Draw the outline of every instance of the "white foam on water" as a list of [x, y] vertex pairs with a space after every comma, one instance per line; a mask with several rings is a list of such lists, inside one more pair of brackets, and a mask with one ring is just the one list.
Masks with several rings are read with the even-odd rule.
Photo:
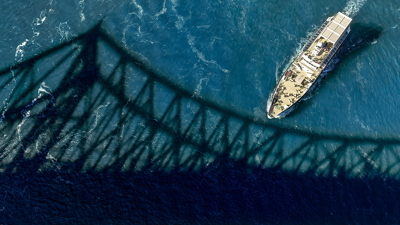
[[35, 29], [36, 27], [42, 25], [46, 19], [46, 12], [48, 11], [44, 10], [42, 11], [41, 12], [39, 18], [34, 19], [32, 23], [33, 23], [33, 27], [32, 28], [34, 36], [39, 36], [40, 33]]
[[205, 63], [212, 64], [214, 64], [219, 69], [225, 73], [228, 73], [229, 71], [230, 70], [224, 69], [219, 65], [218, 64], [215, 60], [207, 60], [202, 52], [198, 50], [195, 46], [194, 39], [194, 37], [188, 32], [187, 36], [188, 42], [191, 48], [193, 53], [195, 53], [200, 60]]
[[279, 76], [280, 77], [278, 73], [279, 68], [281, 67], [282, 63], [280, 63], [276, 62], [276, 70], [275, 72], [276, 82], [280, 81], [279, 80]]
[[205, 82], [206, 86], [209, 81], [209, 77], [204, 77], [206, 78], [201, 78], [199, 83], [196, 88], [193, 94], [195, 96], [200, 96], [200, 93], [202, 89], [202, 83]]
[[178, 19], [179, 20], [175, 22], [175, 25], [178, 30], [181, 30], [182, 29], [185, 22], [185, 21], [184, 17], [180, 16], [177, 11], [176, 9], [177, 5], [178, 7], [177, 0], [171, 0], [172, 6], [172, 10], [175, 14]]
[[17, 46], [15, 55], [15, 59], [19, 62], [23, 61], [22, 60], [22, 58], [24, 54], [23, 55], [24, 51], [21, 49], [27, 44], [29, 40], [27, 38], [24, 42]]
[[119, 124], [121, 123], [120, 118], [122, 118], [125, 114], [125, 110], [124, 110], [125, 108], [131, 100], [129, 98], [127, 102], [125, 105], [124, 105], [121, 111], [121, 116], [118, 120], [118, 121], [115, 125], [117, 128], [118, 126], [120, 130], [121, 128], [120, 135], [120, 140], [123, 140], [124, 134], [125, 126], [126, 125], [122, 124], [122, 128]]
[[110, 102], [106, 102], [108, 103], [105, 105], [101, 105], [98, 107], [97, 108], [94, 112], [95, 117], [93, 126], [92, 127], [89, 131], [88, 134], [89, 139], [91, 136], [92, 131], [96, 128], [97, 124], [98, 123], [101, 116], [99, 111], [103, 108], [107, 108], [110, 104]]
[[166, 0], [164, 0], [163, 5], [163, 7], [161, 11], [155, 14], [155, 17], [158, 17], [163, 14], [167, 11], [166, 4]]
[[[124, 46], [128, 49], [132, 48], [129, 46], [128, 39], [134, 39], [134, 41], [138, 41], [144, 43], [151, 43], [149, 44], [160, 43], [152, 40], [147, 36], [151, 33], [146, 33], [146, 26], [142, 19], [143, 15], [150, 15], [146, 12], [145, 12], [142, 6], [138, 4], [136, 0], [132, 0], [129, 4], [129, 11], [127, 15], [125, 15], [124, 21], [121, 23], [125, 25], [122, 32], [122, 42]], [[157, 20], [157, 17], [165, 13], [167, 9], [165, 5], [166, 3], [164, 0], [163, 9], [154, 16], [149, 16], [153, 19]], [[141, 56], [146, 60], [144, 56], [138, 52], [134, 52]]]
[[362, 122], [356, 114], [355, 116], [354, 121], [360, 125], [362, 129], [369, 131], [373, 131], [372, 130], [369, 126], [364, 124], [363, 121]]
[[78, 4], [81, 9], [80, 13], [81, 21], [84, 21], [85, 20], [85, 16], [83, 12], [84, 10], [84, 0], [80, 0]]
[[58, 32], [61, 37], [60, 42], [62, 42], [69, 39], [67, 38], [71, 35], [70, 32], [71, 29], [67, 23], [68, 22], [62, 22], [64, 23], [60, 23], [58, 27], [56, 27], [57, 32]]
[[178, 6], [177, 2], [179, 1], [175, 0], [171, 0], [172, 4], [172, 10], [175, 14], [178, 19], [179, 20], [175, 22], [175, 28], [176, 26], [177, 30], [182, 30], [186, 32], [187, 34], [186, 38], [187, 36], [188, 43], [193, 53], [195, 53], [198, 58], [203, 62], [207, 64], [214, 64], [217, 68], [225, 73], [229, 73], [230, 71], [221, 67], [215, 60], [207, 60], [202, 52], [197, 49], [194, 42], [195, 38], [196, 37], [192, 36], [190, 32], [185, 28], [184, 27], [185, 21], [186, 19], [180, 15], [179, 14], [176, 8]]
[[344, 14], [345, 14], [350, 17], [355, 17], [361, 8], [366, 2], [366, 0], [351, 0], [349, 1], [348, 1], [344, 9], [343, 8]]
[[123, 33], [122, 41], [125, 47], [129, 49], [126, 39], [126, 34], [129, 28], [137, 24], [130, 24], [128, 25], [124, 28]]
[[38, 98], [41, 98], [43, 95], [43, 93], [51, 96], [51, 100], [50, 101], [53, 105], [53, 107], [55, 103], [55, 99], [53, 95], [52, 94], [52, 89], [51, 91], [50, 87], [46, 86], [45, 82], [42, 82], [38, 90]]
[[269, 110], [272, 104], [273, 96], [274, 91], [271, 91], [268, 98], [267, 103], [267, 105], [266, 110], [265, 108], [267, 114], [268, 114], [268, 110]]
[[40, 18], [36, 18], [36, 22], [34, 19], [34, 24], [37, 26], [41, 25], [42, 24], [43, 24], [46, 19], [46, 10], [42, 10], [39, 17]]
[[52, 100], [51, 101], [53, 104], [54, 106], [54, 98], [51, 94], [52, 91], [51, 90], [48, 86], [46, 86], [45, 82], [42, 82], [38, 90], [38, 97], [32, 100], [29, 104], [24, 107], [26, 108], [22, 110], [21, 113], [23, 116], [23, 118], [21, 122], [17, 127], [17, 132], [20, 143], [21, 141], [21, 128], [26, 121], [30, 116], [31, 109], [33, 105], [35, 105], [37, 101], [45, 95], [47, 94], [52, 96]]
[[[48, 21], [48, 18], [53, 10], [51, 9], [45, 9], [41, 11], [39, 17], [33, 19], [32, 23], [31, 24], [31, 28], [33, 32], [33, 36], [30, 39], [30, 43], [36, 45], [36, 47], [41, 47], [40, 44], [36, 42], [37, 37], [40, 35], [39, 28], [46, 20], [47, 19]], [[51, 34], [50, 35], [51, 37]], [[32, 48], [31, 49], [32, 51]]]
[[132, 0], [132, 1], [129, 6], [130, 9], [132, 4], [133, 6], [133, 7], [137, 9], [137, 12], [132, 12], [128, 14], [134, 14], [140, 18], [142, 18], [143, 14], [143, 8], [135, 1], [137, 0]]

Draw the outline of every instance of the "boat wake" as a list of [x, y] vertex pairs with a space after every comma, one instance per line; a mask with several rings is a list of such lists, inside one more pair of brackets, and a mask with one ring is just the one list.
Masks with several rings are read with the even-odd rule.
[[275, 90], [275, 89], [271, 92], [270, 92], [267, 102], [266, 111], [268, 116], [268, 112], [272, 104], [273, 97]]
[[343, 11], [348, 16], [352, 18], [357, 15], [357, 14], [361, 8], [366, 2], [366, 0], [352, 0], [348, 1]]

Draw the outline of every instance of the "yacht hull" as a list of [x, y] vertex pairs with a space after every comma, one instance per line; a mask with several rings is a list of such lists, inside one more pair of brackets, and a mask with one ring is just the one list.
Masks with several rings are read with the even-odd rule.
[[275, 88], [271, 97], [271, 104], [267, 106], [267, 115], [269, 119], [284, 117], [292, 111], [297, 106], [299, 102], [303, 101], [305, 97], [314, 88], [316, 83], [321, 79], [321, 75], [345, 40], [351, 30], [349, 25], [351, 21], [351, 19], [340, 12], [333, 17], [329, 17], [308, 42], [287, 69], [281, 76]]

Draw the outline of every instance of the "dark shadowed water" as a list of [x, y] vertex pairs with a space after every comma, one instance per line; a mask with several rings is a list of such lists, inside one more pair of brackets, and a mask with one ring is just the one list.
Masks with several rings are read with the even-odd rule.
[[[79, 0], [71, 1], [48, 0], [42, 1], [1, 1], [0, 6], [0, 116], [0, 224], [316, 224], [400, 224], [399, 200], [400, 192], [400, 121], [398, 116], [400, 76], [399, 71], [400, 2], [386, 0], [290, 1], [210, 0], [202, 1], [164, 0], [149, 1], [133, 0]], [[328, 67], [318, 85], [296, 109], [284, 118], [268, 120], [265, 112], [270, 94], [281, 74], [320, 25], [339, 10], [352, 17], [351, 32]]]

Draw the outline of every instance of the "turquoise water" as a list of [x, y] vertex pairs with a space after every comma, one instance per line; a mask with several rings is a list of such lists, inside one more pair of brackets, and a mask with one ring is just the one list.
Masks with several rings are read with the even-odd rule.
[[[397, 112], [398, 104], [399, 70], [400, 2], [385, 0], [292, 1], [208, 0], [199, 2], [176, 0], [140, 1], [77, 0], [69, 3], [56, 0], [23, 2], [3, 1], [0, 5], [2, 19], [0, 23], [0, 104], [2, 116], [0, 122], [0, 165], [4, 204], [0, 208], [6, 219], [0, 221], [12, 224], [35, 220], [51, 223], [79, 223], [81, 215], [83, 221], [108, 223], [193, 224], [197, 222], [206, 224], [247, 223], [296, 224], [323, 223], [354, 224], [398, 222], [397, 198], [400, 167], [398, 163], [400, 122]], [[266, 115], [267, 102], [279, 78], [306, 42], [324, 21], [339, 11], [353, 18], [350, 34], [328, 67], [318, 85], [296, 109], [284, 118], [269, 120]], [[54, 198], [49, 200], [46, 196], [49, 190]], [[101, 21], [100, 29], [92, 28]], [[19, 204], [27, 207], [18, 209]]]
[[[178, 30], [179, 36], [164, 41], [165, 52], [172, 54], [171, 59], [154, 55], [152, 59], [160, 59], [161, 68], [166, 60], [168, 65], [179, 62], [176, 66], [169, 66], [172, 71], [183, 71], [176, 75], [178, 79], [194, 88], [201, 88], [201, 96], [211, 97], [218, 102], [253, 115], [265, 116], [266, 100], [276, 83], [277, 78], [287, 66], [313, 31], [328, 17], [352, 4], [345, 1], [330, 5], [319, 2], [302, 3], [293, 1], [289, 4], [276, 2], [270, 3], [251, 2], [233, 3], [204, 3], [203, 8], [195, 5], [178, 4], [173, 12], [176, 16], [177, 22], [171, 27]], [[378, 29], [382, 32], [369, 43], [362, 44], [362, 48], [352, 51], [351, 47], [371, 37], [354, 34], [348, 38], [351, 43], [346, 43], [340, 55], [336, 59], [333, 71], [329, 72], [316, 93], [301, 107], [284, 119], [267, 122], [284, 126], [310, 130], [320, 133], [333, 134], [345, 134], [350, 136], [397, 137], [398, 121], [396, 106], [396, 83], [398, 67], [397, 26], [399, 15], [398, 8], [392, 2], [376, 4], [372, 2], [359, 2], [352, 13], [354, 26], [367, 26], [367, 29]], [[182, 43], [186, 50], [175, 54], [174, 46], [169, 48], [168, 41]], [[216, 19], [213, 24], [205, 19], [211, 17]], [[201, 12], [192, 8], [202, 8]]]
[[[140, 5], [140, 1], [124, 2], [120, 5], [105, 1], [82, 2], [65, 6], [57, 1], [46, 3], [32, 3], [18, 9], [14, 7], [12, 2], [3, 3], [6, 18], [2, 23], [2, 37], [3, 67], [17, 61], [35, 54], [83, 32], [89, 28], [100, 19], [105, 18], [107, 30], [129, 49], [139, 53], [155, 67], [191, 90], [198, 95], [238, 111], [265, 118], [266, 101], [278, 78], [310, 36], [323, 22], [326, 18], [339, 11], [346, 12], [353, 17], [352, 29], [362, 33], [352, 33], [336, 60], [331, 71], [313, 96], [285, 119], [267, 121], [278, 125], [314, 131], [320, 133], [376, 137], [397, 137], [398, 130], [397, 101], [398, 48], [397, 44], [399, 12], [399, 5], [394, 1], [340, 1], [333, 3], [314, 1], [303, 2], [297, 1], [284, 2], [276, 1], [259, 2], [255, 1], [205, 1], [199, 3], [180, 1], [157, 1]], [[353, 45], [362, 46], [354, 51]], [[379, 34], [367, 32], [379, 30]]]

